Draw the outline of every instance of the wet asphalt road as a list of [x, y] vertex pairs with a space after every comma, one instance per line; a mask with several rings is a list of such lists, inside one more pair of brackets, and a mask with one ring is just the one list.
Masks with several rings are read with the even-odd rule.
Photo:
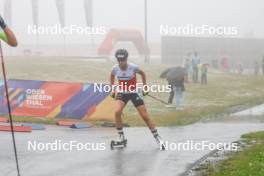
[[[166, 151], [160, 151], [156, 143], [147, 128], [126, 128], [125, 133], [128, 140], [128, 144], [127, 148], [120, 150], [111, 150], [109, 144], [111, 140], [116, 138], [116, 130], [109, 128], [96, 128], [77, 130], [64, 127], [47, 126], [46, 131], [34, 131], [31, 133], [16, 133], [16, 138], [19, 157], [20, 168], [22, 176], [91, 176], [136, 176], [173, 176], [180, 175], [192, 164], [210, 151], [207, 149], [200, 151], [195, 150], [187, 151], [171, 149]], [[244, 133], [253, 131], [264, 130], [264, 124], [260, 123], [234, 123], [230, 122], [228, 123], [199, 123], [187, 126], [167, 128], [159, 128], [160, 135], [170, 143], [186, 142], [190, 140], [197, 142], [205, 140], [215, 143], [220, 142], [231, 142], [237, 140]], [[11, 134], [7, 132], [0, 132], [0, 176], [17, 176], [11, 138]], [[76, 141], [83, 144], [87, 143], [91, 144], [88, 150], [94, 142], [101, 145], [93, 148], [97, 151], [78, 150], [66, 151], [38, 151], [28, 150], [28, 142], [35, 142], [51, 143], [55, 141], [61, 140], [61, 143], [66, 143], [72, 141]], [[105, 148], [105, 150], [99, 150]]]

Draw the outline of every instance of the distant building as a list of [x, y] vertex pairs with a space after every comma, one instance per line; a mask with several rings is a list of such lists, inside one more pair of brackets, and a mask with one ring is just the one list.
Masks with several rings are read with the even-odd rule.
[[230, 62], [232, 63], [243, 62], [244, 65], [249, 65], [253, 62], [251, 61], [257, 59], [264, 54], [264, 39], [237, 38], [229, 38], [197, 37], [191, 37], [169, 36], [163, 36], [162, 39], [161, 50], [162, 54], [162, 62], [167, 63], [180, 64], [185, 57], [186, 53], [194, 53], [194, 51], [197, 51], [200, 58], [201, 58], [202, 62], [206, 62], [211, 63], [217, 59], [219, 61], [225, 56], [229, 56]]

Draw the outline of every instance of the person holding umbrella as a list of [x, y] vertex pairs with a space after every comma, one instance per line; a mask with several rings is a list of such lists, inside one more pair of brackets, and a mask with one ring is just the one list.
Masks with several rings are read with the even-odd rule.
[[[186, 75], [186, 69], [180, 66], [176, 66], [178, 67], [173, 67], [169, 68], [163, 72], [162, 73], [159, 78], [163, 78], [167, 79], [169, 85], [171, 85], [172, 89], [172, 90], [169, 97], [168, 102], [169, 105], [167, 107], [176, 107], [177, 110], [182, 110], [183, 108], [183, 92], [185, 91], [184, 80], [184, 79]], [[175, 106], [173, 104], [172, 106], [173, 99], [175, 103]]]

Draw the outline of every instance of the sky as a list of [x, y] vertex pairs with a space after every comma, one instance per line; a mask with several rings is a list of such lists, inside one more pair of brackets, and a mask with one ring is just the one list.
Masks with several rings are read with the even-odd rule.
[[[263, 21], [264, 11], [264, 1], [258, 0], [185, 0], [148, 0], [148, 38], [150, 42], [160, 42], [161, 37], [160, 30], [160, 25], [179, 26], [186, 26], [187, 24], [217, 26], [234, 27], [238, 27], [238, 37], [252, 36], [262, 38], [264, 38], [264, 25]], [[99, 27], [105, 27], [106, 31], [112, 28], [131, 28], [140, 30], [144, 35], [144, 0], [94, 0], [93, 16], [94, 18], [94, 26]], [[28, 26], [33, 24], [32, 15], [31, 0], [12, 0], [13, 6], [12, 28], [15, 32], [22, 43], [32, 43], [36, 42], [36, 35], [28, 34]], [[83, 4], [83, 0], [65, 0], [66, 4], [66, 25], [72, 25], [85, 26], [85, 20]], [[58, 13], [56, 7], [55, 0], [39, 0], [40, 4], [40, 26], [52, 26], [59, 23]], [[61, 35], [41, 35], [37, 38], [40, 43], [61, 43], [65, 42], [72, 43], [86, 43], [91, 40], [91, 36], [78, 35], [68, 35], [65, 37]], [[98, 42], [102, 41], [105, 35], [100, 34], [93, 36], [94, 40]], [[0, 14], [3, 14], [3, 5], [5, 0], [0, 0]]]

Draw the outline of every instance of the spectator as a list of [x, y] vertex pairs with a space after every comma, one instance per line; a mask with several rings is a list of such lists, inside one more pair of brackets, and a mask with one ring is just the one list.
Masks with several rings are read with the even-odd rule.
[[230, 70], [229, 66], [230, 68], [229, 64], [229, 60], [227, 56], [226, 56], [222, 58], [221, 63], [222, 71], [225, 72], [229, 72], [230, 71], [229, 68]]
[[214, 69], [218, 69], [218, 60], [217, 59], [213, 59], [212, 62], [212, 66]]
[[258, 61], [255, 61], [254, 66], [254, 72], [255, 76], [257, 76], [259, 72], [259, 65]]
[[238, 63], [238, 72], [241, 76], [243, 73], [244, 69], [242, 63]]
[[199, 72], [198, 66], [200, 63], [200, 58], [198, 56], [197, 52], [195, 52], [193, 57], [192, 60], [193, 75], [193, 82], [197, 83], [198, 82], [198, 78]]
[[186, 72], [185, 81], [187, 84], [189, 81], [189, 76], [192, 75], [192, 66], [190, 60], [190, 53], [188, 53], [187, 55], [187, 59], [186, 57], [183, 64], [184, 65], [185, 71]]
[[206, 86], [207, 82], [207, 75], [208, 71], [207, 64], [203, 64], [201, 68], [201, 84], [205, 84]]
[[[170, 105], [166, 107], [177, 107], [175, 108], [178, 110], [182, 110], [183, 108], [183, 93], [185, 90], [184, 84], [185, 70], [183, 67], [179, 66], [175, 67], [173, 67], [166, 70], [162, 73], [160, 77], [162, 78], [166, 78], [167, 80], [169, 85], [171, 85], [172, 89], [172, 90], [169, 97], [168, 102]], [[172, 106], [173, 100], [175, 100], [175, 106], [173, 104]]]

